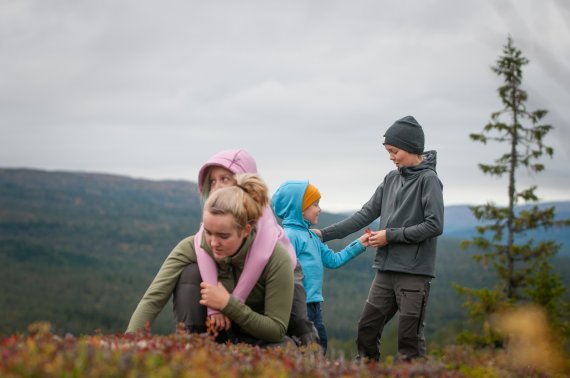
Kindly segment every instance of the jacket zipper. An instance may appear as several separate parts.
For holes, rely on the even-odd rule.
[[[398,207],[401,200],[403,189],[405,182],[405,178],[400,172],[400,185],[396,194],[395,199],[395,204],[394,208]],[[388,261],[390,251],[389,246],[388,244],[384,247],[386,251],[385,253],[385,257],[382,266],[381,270],[385,269],[387,261]],[[392,214],[391,213],[386,222],[386,229],[388,229],[390,224]]]
[[[233,291],[237,285],[237,277],[235,271],[235,270],[232,264],[230,262],[229,266],[229,270],[231,275],[233,279],[233,284],[232,293]]]

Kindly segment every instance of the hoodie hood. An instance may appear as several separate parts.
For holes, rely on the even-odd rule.
[[[437,152],[434,150],[430,151],[426,151],[423,155],[423,161],[419,164],[415,166],[399,168],[399,172],[403,177],[407,178],[415,176],[426,170],[431,170],[437,173],[436,168],[436,164]]]
[[[288,227],[295,226],[303,228],[308,228],[309,224],[303,217],[302,212],[302,206],[303,198],[309,182],[308,180],[292,181],[287,181],[280,186],[272,197],[272,207],[275,215],[282,219],[283,226]]]
[[[204,197],[208,196],[210,188],[207,184],[207,178],[206,176],[209,168],[213,166],[224,167],[235,174],[250,173],[257,173],[257,169],[255,161],[251,155],[243,149],[237,150],[227,150],[217,153],[208,159],[206,163],[202,167],[199,172],[198,179],[198,185],[200,192]]]

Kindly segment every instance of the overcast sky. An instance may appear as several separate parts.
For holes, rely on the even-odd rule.
[[[329,212],[357,209],[370,197],[386,173],[394,168],[380,142],[384,132],[396,119],[412,114],[424,127],[427,149],[438,150],[438,171],[444,187],[446,205],[507,201],[506,181],[481,174],[476,163],[490,163],[506,150],[506,146],[474,144],[467,135],[480,131],[501,104],[496,90],[502,81],[491,70],[510,34],[531,63],[524,68],[524,87],[529,93],[528,109],[544,108],[550,111],[546,121],[555,127],[546,140],[555,150],[554,159],[544,159],[546,172],[532,176],[521,170],[520,188],[534,184],[542,200],[570,200],[570,2],[563,0],[530,0],[306,1],[149,1],[1,0],[0,5],[0,166],[110,173],[150,179],[181,179],[195,181],[199,168],[208,157],[223,149],[245,148],[256,158],[261,176],[266,180],[272,193],[286,179],[309,179],[322,193],[321,207]]]

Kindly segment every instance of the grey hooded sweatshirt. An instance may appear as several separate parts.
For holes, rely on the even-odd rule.
[[[357,212],[348,218],[321,230],[323,242],[342,238],[361,229],[380,217],[379,229],[387,231],[388,245],[377,249],[373,267],[379,270],[423,275],[435,277],[436,244],[437,238],[443,231],[444,207],[442,190],[443,186],[436,173],[436,151],[426,151],[422,162],[416,166],[399,168],[388,173],[368,202]]]

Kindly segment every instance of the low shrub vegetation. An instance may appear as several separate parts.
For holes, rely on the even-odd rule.
[[[474,350],[468,347],[449,347],[425,359],[412,362],[399,361],[389,358],[378,363],[340,359],[333,360],[322,356],[317,346],[302,349],[292,348],[263,349],[243,344],[234,345],[216,344],[209,335],[187,335],[183,329],[169,335],[153,335],[147,330],[134,334],[123,334],[107,335],[99,333],[79,336],[53,334],[50,323],[35,323],[30,325],[26,334],[14,334],[0,337],[0,376],[5,377],[260,377],[521,377],[565,376],[564,365],[534,365],[514,363],[508,350]]]

